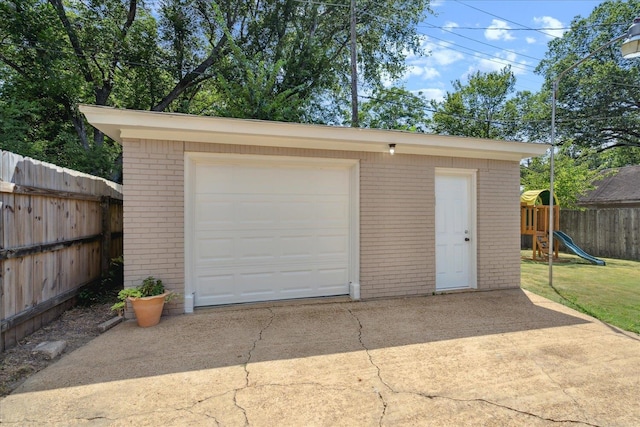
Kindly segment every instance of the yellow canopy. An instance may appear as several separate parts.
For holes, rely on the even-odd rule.
[[[546,190],[532,190],[526,191],[521,194],[521,203],[524,203],[529,206],[540,205],[549,205],[550,191],[545,189]],[[558,206],[558,200],[554,192],[554,204]]]

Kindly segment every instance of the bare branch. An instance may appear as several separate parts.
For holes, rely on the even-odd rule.
[[[227,35],[225,34],[213,49],[208,57],[193,70],[186,74],[166,96],[156,105],[150,110],[155,111],[163,111],[179,96],[187,89],[197,83],[197,79],[202,77],[207,69],[220,57],[220,54],[227,41]]]
[[[89,83],[93,83],[94,79],[91,73],[88,61],[80,43],[79,39],[66,14],[62,0],[49,0],[49,2],[54,8],[60,20],[64,27],[73,49],[80,63],[80,68],[84,78]]]

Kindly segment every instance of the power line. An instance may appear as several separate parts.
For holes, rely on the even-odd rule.
[[[437,40],[445,44],[445,45],[440,44],[439,46],[443,48],[448,49],[462,53],[467,53],[457,49],[451,48],[450,45],[456,46],[461,49],[465,49],[472,52],[489,57],[489,61],[504,65],[505,61],[514,68],[521,69],[525,71],[532,71],[537,67],[526,64],[511,63],[507,60],[496,55],[494,55],[468,47],[460,45],[454,42],[449,41],[424,33],[417,33],[423,35],[424,35],[432,39]]]
[[[452,42],[435,36],[424,33],[417,33],[441,42],[438,46],[443,49],[447,49],[464,54],[468,54],[468,52],[472,52],[478,59],[482,59],[500,65],[504,67],[509,66],[514,69],[529,72],[536,70],[536,66],[521,62],[520,63],[501,57],[497,55],[488,53]],[[525,81],[534,82],[532,80],[528,80],[521,77],[518,77],[516,84],[521,87],[523,82],[527,82]],[[486,57],[484,58],[478,58],[477,54]]]
[[[573,29],[570,27],[545,27],[511,28],[482,27],[467,27],[463,26],[451,25],[435,26],[435,24],[432,28],[444,29],[457,30],[493,30],[497,29],[509,31],[542,31],[565,30],[567,31]],[[592,27],[598,27],[609,28],[613,25],[604,24],[598,25],[592,25]],[[613,24],[616,26],[619,26],[617,24]]]
[[[504,18],[492,13],[486,11],[477,7],[464,3],[459,0],[452,0],[457,3],[467,7],[488,15],[513,24],[529,30],[538,32],[546,36],[551,36],[557,38],[559,37],[544,32],[540,30],[537,30],[511,20]]]
[[[508,124],[521,123],[535,124],[540,123],[548,123],[549,119],[531,120],[520,120],[522,119],[506,122],[493,120],[483,119],[471,116],[461,115],[433,109],[425,105],[424,110],[432,113],[436,113],[460,119],[494,124],[502,126],[507,126]],[[558,123],[572,123],[588,121],[590,122],[607,121],[619,118],[619,116],[591,116],[587,117],[569,118],[560,119]],[[406,104],[393,100],[385,100],[375,97],[364,95],[359,95],[360,98],[376,101],[382,103],[404,106]],[[400,94],[401,96],[405,96],[404,94]],[[421,95],[413,95],[417,97]]]
[[[448,41],[423,33],[416,33],[421,34],[448,44],[489,57],[490,61],[502,64],[511,62],[502,58],[471,48]],[[121,63],[135,66],[153,68],[159,68],[174,72],[178,71],[183,72],[191,70],[183,69],[178,70],[165,64],[160,64],[144,63],[126,60],[120,60]],[[10,45],[21,48],[32,48],[40,51],[54,53],[59,53],[78,56],[70,47],[67,51],[54,49],[49,49],[33,46],[26,46],[2,41],[0,44]],[[294,0],[300,3],[311,4],[318,4],[328,6],[349,7],[341,4],[319,2],[308,0]],[[506,50],[494,45],[486,43],[480,43],[496,49],[512,53],[521,56],[530,58],[538,61],[541,59],[523,55],[511,50]],[[527,70],[535,67],[525,64],[512,64],[513,67]],[[106,54],[99,52],[86,52],[91,55],[102,56],[106,59],[110,59]],[[382,17],[369,13],[371,17],[392,21],[386,17]],[[477,40],[457,34],[452,31],[448,32],[467,39],[477,42]],[[439,29],[443,28],[431,24],[427,24],[429,27]],[[638,86],[629,85],[623,85],[634,88]],[[529,28],[525,28],[522,30],[536,30]],[[208,75],[208,73],[204,72],[199,74],[204,75]],[[608,117],[602,118],[602,120],[611,119]],[[446,47],[452,50],[456,50],[448,46]],[[453,0],[459,3],[464,4],[457,0]]]
[[[450,30],[444,29],[441,31],[444,31],[453,34],[457,36],[474,42],[483,45],[496,49],[515,54],[522,57],[531,59],[537,61],[541,61],[541,58],[534,57],[520,53],[510,49],[504,49],[498,46],[490,44],[491,43],[482,42],[474,38],[462,35]],[[424,23],[428,26],[432,28],[436,28],[435,25]]]

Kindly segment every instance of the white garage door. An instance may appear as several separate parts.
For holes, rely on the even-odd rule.
[[[189,182],[193,225],[191,241],[191,263],[195,306],[199,306],[349,294],[350,226],[350,180],[353,163],[285,158],[229,156],[198,159],[192,163]]]

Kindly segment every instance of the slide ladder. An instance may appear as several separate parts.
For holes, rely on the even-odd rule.
[[[543,257],[549,256],[548,255],[548,239],[546,234],[542,233],[538,233],[535,237],[537,241],[537,245],[536,246],[538,254],[538,256]]]
[[[554,231],[554,237],[561,242],[572,252],[576,255],[592,263],[593,264],[602,266],[606,265],[605,261],[597,258],[587,253],[574,243],[573,239],[565,233],[561,231]]]

